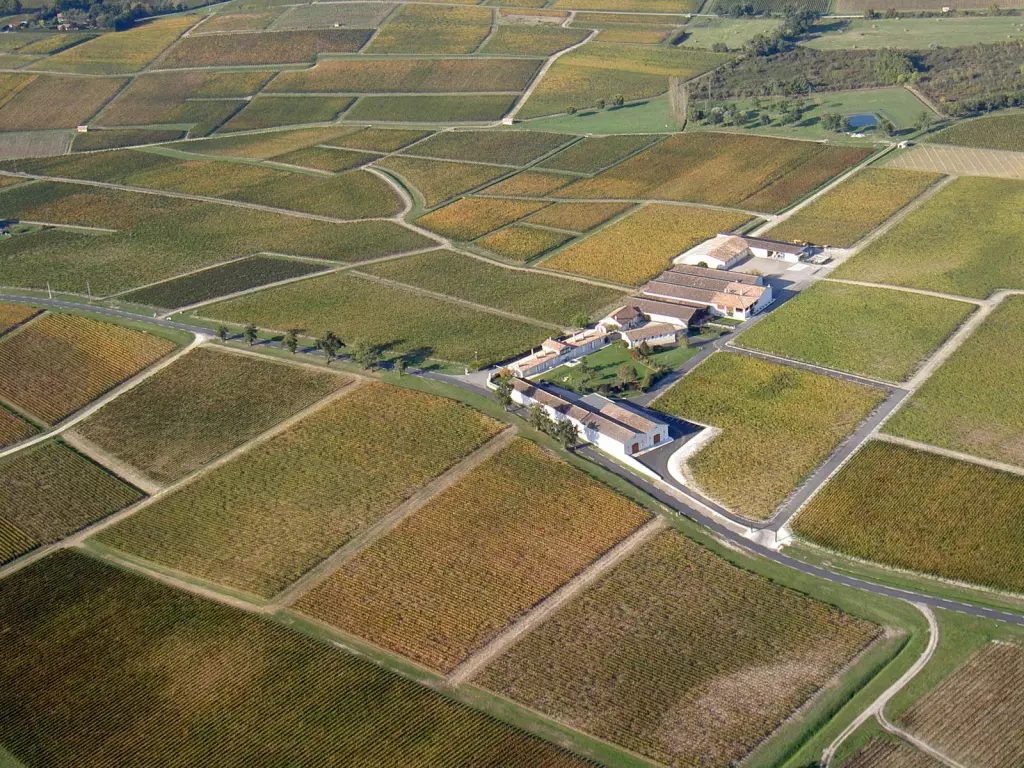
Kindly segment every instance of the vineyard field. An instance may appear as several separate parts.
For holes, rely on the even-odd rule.
[[[175,349],[173,342],[145,333],[71,315],[47,314],[15,333],[0,340],[0,398],[50,424],[56,423]]]
[[[203,348],[193,351],[107,405],[76,428],[76,432],[112,456],[142,471],[149,477],[162,484],[173,482],[218,456],[242,444],[350,382],[344,376]]]
[[[1024,181],[975,177],[960,177],[941,190],[899,223],[835,270],[834,277],[919,288],[985,299],[998,289],[1024,288],[1024,262],[1015,256],[1024,246],[1024,237],[1019,226],[1019,213],[1024,207]]]
[[[506,54],[548,56],[582,41],[587,35],[588,31],[556,27],[502,25],[497,28],[480,49],[480,53],[495,55]]]
[[[832,282],[817,282],[738,337],[737,345],[822,366],[895,382],[902,382],[976,309],[973,304],[924,295]],[[830,317],[827,327],[821,327],[820,318]]]
[[[21,450],[0,460],[0,520],[38,543],[52,542],[125,507],[141,499],[143,494],[60,442],[51,440]],[[8,552],[14,557],[21,552]]]
[[[868,168],[833,189],[769,231],[769,237],[776,239],[804,242],[843,248],[851,246],[887,220],[942,177],[938,174],[877,168]]]
[[[477,245],[509,260],[524,263],[540,256],[570,240],[573,236],[566,234],[520,224],[512,224],[475,241]]]
[[[393,96],[362,96],[346,115],[346,120],[357,121],[452,123],[490,122],[501,119],[514,105],[517,97],[510,95],[484,95]]]
[[[472,54],[487,37],[490,31],[495,11],[487,8],[426,5],[403,5],[383,26],[366,49],[366,53],[403,54]]]
[[[721,428],[722,432],[687,462],[697,483],[708,495],[750,519],[768,519],[776,508],[820,462],[885,399],[885,391],[734,353],[717,352],[657,399],[657,408],[672,415]]]
[[[519,166],[527,164],[563,145],[574,137],[562,134],[521,131],[450,131],[436,134],[428,139],[419,143],[410,151],[414,154],[442,159],[503,164]]]
[[[475,369],[507,359],[541,343],[550,333],[549,329],[417,293],[407,289],[345,274],[333,274],[270,289],[203,308],[203,316],[241,324],[251,322],[268,329],[304,328],[311,337],[332,329],[346,340],[361,339],[392,354],[399,353],[420,360],[429,356],[462,363]]]
[[[36,434],[38,430],[31,424],[0,405],[0,449]]]
[[[586,198],[662,199],[698,202],[774,212],[796,201],[870,153],[867,149],[826,146],[818,143],[723,133],[695,132],[674,135],[592,178],[579,181],[557,193],[560,198]]]
[[[966,341],[938,368],[885,425],[885,432],[999,461],[1024,466],[1024,393],[1018,385],[1024,375],[1024,362],[1019,353],[1021,336],[1024,332],[1024,296],[1010,296],[990,314]]]
[[[268,597],[275,594],[499,430],[495,422],[453,401],[379,384],[364,384],[353,392],[319,410],[283,432],[98,535],[100,542],[233,588]]]
[[[261,65],[296,63],[313,63],[318,55],[333,53],[350,53],[359,50],[370,37],[372,30],[344,29],[300,31],[278,31],[216,35],[197,35],[184,38],[174,45],[160,61],[160,66],[167,69],[220,66]]]
[[[538,164],[537,167],[591,174],[596,173],[653,144],[660,137],[647,135],[628,135],[588,137]]]
[[[618,300],[622,294],[614,289],[560,278],[556,276],[509,270],[477,259],[446,250],[438,250],[369,266],[363,271],[388,279],[465,299],[540,320],[570,326],[574,315],[582,312],[591,313]]]
[[[0,708],[9,715],[0,722],[0,744],[25,764],[99,766],[140,764],[227,766],[265,762],[271,753],[282,764],[324,766],[341,754],[354,764],[386,767],[443,765],[458,768],[515,764],[540,768],[585,768],[589,763],[346,652],[306,637],[281,625],[66,551],[34,564],[0,583],[0,611],[7,627],[0,641]],[[54,707],[54,697],[76,706]]]
[[[930,143],[1013,151],[1024,151],[1024,114],[1018,112],[1009,114],[989,116],[957,123],[927,138]]]
[[[599,737],[621,745],[666,765],[735,765],[791,713],[831,679],[834,674],[878,635],[878,627],[735,567],[674,532],[665,532],[620,564],[604,578],[493,662],[474,682]]]
[[[0,109],[0,132],[72,128],[88,119],[94,114],[125,85],[126,80],[115,78],[85,78],[66,76],[32,75],[27,77],[25,84],[4,100]]]
[[[331,147],[313,146],[280,155],[273,158],[273,162],[289,164],[313,169],[337,172],[364,165],[372,161],[378,156],[374,153],[362,152]]]
[[[530,223],[578,232],[585,232],[624,212],[631,207],[631,203],[556,203],[531,216],[526,220]]]
[[[493,230],[522,218],[543,208],[547,203],[536,201],[512,200],[484,198],[462,198],[442,208],[433,211],[417,219],[416,224],[448,238],[464,241],[471,241]]]
[[[0,303],[0,336],[4,335],[12,329],[20,325],[39,313],[38,309],[29,305]]]
[[[108,130],[94,130],[84,134],[76,134],[72,144],[71,152],[82,152],[102,150],[173,141],[183,138],[186,132],[179,130],[112,129]]]
[[[397,129],[375,128],[371,127],[360,129],[324,143],[328,145],[348,149],[381,152],[394,152],[430,135],[431,132],[413,129]]]
[[[1004,768],[1024,764],[1024,647],[1010,643],[991,643],[977,653],[965,664],[900,718],[900,725],[960,764],[988,768]]]
[[[649,518],[648,514],[571,466],[551,456],[531,442],[518,438],[437,496],[383,538],[358,554],[296,604],[299,611],[399,652],[433,668],[448,671]]]
[[[353,97],[309,97],[303,98],[264,96],[252,100],[240,111],[224,124],[220,132],[243,131],[298,124],[335,121],[354,101]]]
[[[1024,478],[978,465],[879,441],[867,444],[814,498],[796,518],[792,528],[799,535],[828,548],[895,567],[1011,591],[1024,592],[1024,537],[1020,529],[1020,510],[1024,508]]]
[[[548,268],[629,285],[638,285],[650,279],[668,267],[671,258],[719,232],[731,231],[749,219],[747,214],[663,204],[650,204],[639,208],[600,231],[561,250],[542,264]]]
[[[341,127],[323,127],[241,135],[221,136],[200,141],[174,145],[174,149],[218,157],[244,158],[251,160],[265,160],[290,152],[337,139],[357,129]]]
[[[427,208],[432,208],[458,195],[492,181],[506,174],[509,170],[497,167],[395,156],[379,161],[374,165],[392,172],[405,180],[420,193]]]
[[[490,196],[518,196],[527,197],[544,196],[572,181],[574,177],[560,174],[529,171],[523,171],[500,181],[482,190],[482,194]]]
[[[317,272],[326,269],[325,265],[295,260],[258,256],[254,256],[132,292],[123,296],[125,301],[169,309],[186,306],[236,292],[283,280]]]
[[[843,763],[844,768],[943,768],[944,764],[917,750],[902,740],[890,740],[874,739],[862,748],[849,760]]]

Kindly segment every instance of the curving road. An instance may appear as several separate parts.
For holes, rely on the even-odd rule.
[[[595,451],[587,454],[588,458],[640,489],[673,511],[699,524],[717,536],[753,555],[758,556],[805,574],[866,592],[978,617],[1024,626],[1024,615],[1013,613],[883,585],[806,563],[752,541],[664,491],[646,479],[632,473],[610,459]],[[109,316],[181,330],[196,334],[208,334],[210,329],[109,308],[55,299],[32,298],[15,294],[0,293],[0,301],[32,304],[45,307],[73,310],[83,310]],[[423,373],[423,375],[490,397],[490,391],[468,382],[439,374]]]

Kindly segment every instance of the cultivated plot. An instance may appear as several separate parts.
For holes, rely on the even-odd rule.
[[[528,217],[527,221],[533,224],[582,233],[593,228],[622,213],[631,207],[631,203],[556,203]]]
[[[0,448],[7,446],[29,437],[37,433],[37,428],[30,423],[16,415],[5,407],[0,406]]]
[[[959,122],[941,131],[926,138],[928,142],[943,145],[955,145],[967,147],[1024,152],[1024,112],[1011,112],[1011,113],[988,116]]]
[[[0,303],[0,336],[8,332],[12,329],[22,324],[40,312],[40,310],[33,306],[22,304],[14,304]]]
[[[481,193],[490,196],[523,196],[528,197],[547,196],[553,191],[573,181],[575,177],[567,174],[539,172],[529,170],[518,173],[483,189]]]
[[[73,315],[47,314],[0,341],[0,399],[51,425],[56,423],[175,349],[175,344],[165,339],[142,332]]]
[[[1019,765],[1024,759],[1024,647],[1009,643],[993,643],[980,650],[965,664],[900,718],[900,725],[961,764],[990,768]]]
[[[722,433],[688,460],[688,467],[701,490],[750,519],[768,519],[776,508],[885,397],[884,391],[737,354],[720,352],[713,355],[655,401],[659,411],[722,429]]]
[[[501,167],[423,159],[410,157],[392,156],[379,161],[375,165],[398,176],[420,193],[426,207],[432,208],[458,195],[482,186],[508,173],[509,169]]]
[[[1013,296],[1006,299],[943,364],[923,384],[884,427],[889,433],[996,460],[1024,466],[1024,392],[1019,385],[1024,379],[1024,361],[1019,353],[1021,341],[1024,336],[1024,297]]]
[[[831,368],[895,382],[903,381],[976,309],[974,304],[910,293],[831,282],[818,282],[798,295],[737,338],[738,345]]]
[[[848,761],[843,764],[845,768],[941,768],[944,764],[911,746],[906,742],[894,739],[890,740],[874,739],[862,748]]]
[[[474,241],[476,245],[508,260],[519,262],[526,262],[539,257],[544,254],[572,239],[573,235],[556,231],[523,224],[512,224]]]
[[[886,163],[886,167],[898,169],[936,172],[956,176],[980,176],[1013,179],[1024,179],[1024,152],[1020,152],[967,147],[958,147],[928,144],[919,144],[899,154]]]
[[[321,146],[320,145],[297,150],[277,156],[271,160],[275,163],[280,163],[333,172],[337,172],[364,165],[376,159],[379,155],[373,153],[342,149],[330,146]]]
[[[431,667],[448,671],[649,518],[646,512],[530,442],[518,438],[409,517],[384,538],[359,553],[297,604],[297,610],[408,656]]]
[[[391,16],[366,49],[366,53],[441,54],[464,54],[473,53],[487,37],[493,22],[495,11],[486,8],[412,4],[402,6],[398,12]]]
[[[621,564],[601,581],[543,624],[485,670],[475,683],[666,765],[734,764],[746,755],[785,718],[810,697],[877,635],[877,627],[734,567],[674,532],[666,532]]]
[[[174,149],[197,154],[254,160],[265,160],[289,152],[336,140],[359,129],[349,127],[324,127],[211,138],[198,142],[191,142],[173,145]]]
[[[507,54],[533,56],[549,56],[578,43],[585,39],[589,33],[587,30],[558,27],[544,27],[533,25],[505,25],[497,27],[480,48],[479,53],[486,55]]]
[[[271,127],[313,123],[334,122],[354,101],[354,97],[310,96],[303,97],[277,96],[262,96],[253,99],[221,127],[220,133],[253,130]]]
[[[93,462],[56,440],[48,440],[0,459],[0,529],[6,530],[6,536],[0,532],[0,562],[5,562],[39,545],[52,542],[78,530],[141,499],[142,492],[126,484]]]
[[[657,141],[660,137],[652,135],[622,135],[620,136],[603,136],[586,137],[554,156],[539,163],[538,167],[582,173],[592,174],[617,163],[629,156]]]
[[[22,131],[73,128],[86,122],[126,84],[123,78],[86,78],[51,75],[18,75],[1,76],[8,81],[0,80],[0,89],[6,92],[0,102],[0,131]]]
[[[461,198],[450,204],[425,215],[416,220],[417,224],[445,237],[463,241],[470,241],[500,227],[522,218],[543,208],[548,204],[540,201],[482,198]]]
[[[392,152],[403,148],[429,135],[430,132],[417,129],[392,129],[367,127],[369,128],[356,129],[337,138],[323,142],[327,145],[355,150],[381,152]]]
[[[357,52],[371,36],[372,29],[331,29],[325,30],[267,32],[193,36],[182,39],[161,58],[159,65],[167,69],[212,66],[265,65],[313,62],[319,54]]]
[[[491,122],[502,118],[514,105],[517,97],[513,95],[484,95],[393,96],[362,96],[345,116],[347,120],[364,122],[453,123]]]
[[[960,581],[1019,592],[1024,591],[1023,542],[1020,513],[1024,506],[1024,478],[967,462],[875,440],[863,448],[793,521],[794,532],[830,549],[888,565]]]
[[[776,239],[804,242],[841,248],[851,246],[886,221],[942,177],[938,173],[894,170],[886,168],[867,168],[837,186],[770,230],[769,236]]]
[[[136,468],[158,483],[168,484],[247,441],[352,381],[343,376],[201,347],[187,355],[104,407],[73,431],[116,459]]]
[[[71,152],[84,152],[119,148],[174,141],[185,137],[185,131],[176,129],[161,130],[137,129],[100,129],[91,130],[87,133],[75,135],[71,147]]]
[[[569,135],[553,133],[526,131],[445,131],[420,142],[407,152],[415,155],[462,161],[505,164],[517,166],[524,165],[558,148],[574,138]]]
[[[982,298],[999,289],[1024,287],[1024,262],[1016,256],[1024,246],[1024,239],[1019,226],[1019,213],[1024,207],[1024,182],[1004,179],[960,178],[950,184],[834,272],[835,277],[913,287]]]
[[[384,766],[500,766],[510,760],[541,768],[584,766],[585,762],[370,663],[281,626],[71,552],[61,552],[2,581],[0,607],[6,626],[0,645],[0,706],[9,715],[0,724],[0,744],[26,764],[96,766],[137,763],[142,759],[164,764],[249,764],[266,760],[268,753],[287,763],[308,763],[313,754],[345,755],[357,764]],[[75,706],[53,707],[54,696]]]
[[[365,384],[286,430],[98,535],[102,543],[230,587],[267,597],[277,593],[498,431],[497,423],[453,401],[380,384]]]

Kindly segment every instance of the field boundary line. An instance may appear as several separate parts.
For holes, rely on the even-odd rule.
[[[351,383],[345,385],[303,410],[276,425],[267,431],[223,454],[207,464],[166,486],[158,492],[94,522],[63,538],[35,549],[18,559],[0,568],[0,578],[6,577],[57,550],[76,546],[93,535],[124,520],[144,508],[194,482],[244,453],[276,436],[314,412],[358,388],[362,381],[354,378]]]
[[[209,270],[224,266],[250,258],[258,254],[252,253],[212,264],[195,269],[180,273],[121,291],[100,297],[104,301],[119,298],[125,295],[177,280],[185,277],[189,277]]]
[[[925,650],[904,674],[857,716],[822,753],[821,764],[827,768],[834,757],[837,750],[848,738],[866,722],[876,716],[884,729],[889,730],[884,714],[884,706],[900,691],[924,668],[931,659],[939,641],[939,627],[932,610],[924,604],[908,601],[924,615],[928,623],[929,639]]]
[[[983,306],[987,300],[936,291],[905,286],[901,286],[879,283],[826,276],[818,279],[823,281],[839,283],[870,288],[878,288],[927,296],[937,298]]]
[[[577,43],[553,54],[546,60],[516,103],[503,119],[496,124],[512,125],[517,115],[551,67],[559,58],[568,53],[581,47],[595,38],[600,30],[593,29],[584,39]]]
[[[597,580],[657,534],[669,527],[666,519],[660,515],[655,515],[635,531],[612,547],[524,615],[503,630],[486,645],[465,659],[446,676],[450,685],[457,686],[467,682],[492,661],[506,651]]]
[[[396,214],[395,221],[401,220],[402,224],[408,226],[403,219],[410,213],[414,206],[415,202],[411,194],[403,185],[399,183],[388,173],[372,165],[375,160],[363,167],[363,169],[386,182],[396,193],[399,197],[403,205],[403,210]]]
[[[832,378],[875,388],[879,388],[887,390],[904,388],[898,383],[879,379],[824,366],[789,357],[782,356],[743,346],[731,339],[724,343],[724,350],[752,357],[760,358],[783,365],[809,371]]]
[[[475,54],[479,53],[481,50],[494,35],[499,27],[499,9],[495,7],[489,8],[491,15],[491,23],[487,34],[481,41],[470,53]]]
[[[417,293],[443,301],[460,304],[480,311],[551,330],[562,334],[566,328],[557,324],[544,321],[457,297],[449,294],[438,292],[370,274],[359,271],[355,268],[346,271],[362,279],[377,282],[414,293]]]
[[[124,480],[145,492],[149,497],[162,490],[163,486],[147,476],[143,471],[136,468],[131,464],[112,455],[74,430],[68,430],[62,437],[63,441],[76,450],[82,453]]]
[[[19,223],[64,229],[92,231],[106,233],[116,233],[120,231],[116,229],[101,227],[82,225],[72,225],[59,223],[21,219],[18,219]]]
[[[406,500],[366,530],[353,538],[271,599],[271,605],[282,608],[289,608],[303,596],[327,579],[357,553],[372,545],[388,534],[404,520],[418,511],[451,486],[462,479],[486,460],[505,448],[518,435],[518,428],[513,425],[506,428],[449,469],[423,486]]]
[[[885,433],[877,433],[873,437],[878,440],[899,445],[916,450],[935,454],[960,461],[979,465],[1003,472],[1024,476],[1024,467],[985,458],[968,453],[949,449],[923,442]]]
[[[69,430],[121,395],[129,391],[175,362],[183,356],[209,341],[210,337],[196,335],[192,342],[157,361],[127,380],[121,383],[50,429],[4,449],[0,450],[0,459],[58,436]]]
[[[914,392],[918,389],[972,336],[975,331],[983,322],[1001,303],[1004,294],[995,299],[981,304],[945,341],[932,355],[927,358],[907,383],[907,388]]]

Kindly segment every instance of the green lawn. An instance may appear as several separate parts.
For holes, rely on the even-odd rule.
[[[515,127],[528,129],[586,134],[602,134],[661,133],[677,131],[679,127],[670,116],[668,100],[666,96],[660,96],[646,101],[601,111],[594,109],[585,109],[572,116],[564,115],[533,119],[526,122],[516,122]]]
[[[826,31],[801,45],[820,50],[897,48],[907,50],[921,50],[933,47],[958,47],[977,44],[1002,42],[1024,39],[1024,28],[1013,20],[1005,17],[943,18],[926,18],[876,19],[872,20],[854,19],[835,31]],[[837,25],[832,20],[821,27],[830,30]]]
[[[691,335],[688,339],[689,345],[680,341],[678,345],[666,348],[660,348],[650,356],[651,365],[647,365],[632,358],[623,341],[616,342],[585,357],[592,374],[585,389],[579,366],[562,365],[543,374],[538,379],[581,393],[594,390],[603,385],[616,385],[618,368],[624,364],[631,364],[639,382],[648,371],[653,375],[656,367],[671,370],[676,369],[700,351],[701,347],[690,345],[708,343],[728,331],[710,329],[705,333]]]
[[[896,382],[905,380],[927,356],[962,323],[974,308],[973,304],[881,288],[874,288],[819,281],[741,335],[737,342],[742,346],[823,366]]]

